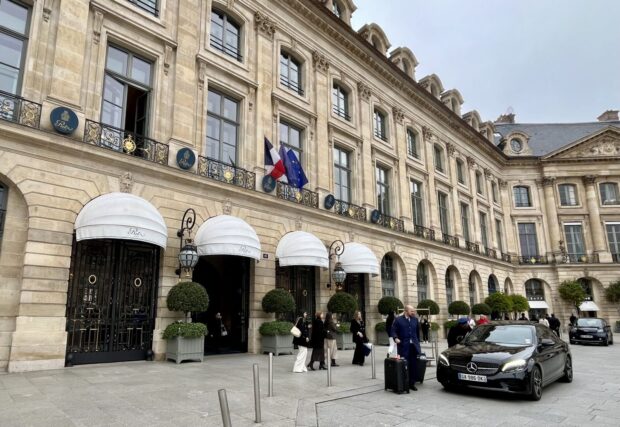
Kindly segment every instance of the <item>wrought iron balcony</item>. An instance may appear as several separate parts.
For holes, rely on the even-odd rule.
[[[466,242],[466,249],[471,252],[477,253],[478,254],[480,253],[480,249],[479,245],[473,242],[467,241]]]
[[[334,106],[333,109],[334,114],[348,121],[351,121],[351,117],[350,116],[345,109]]]
[[[519,264],[524,264],[541,265],[548,264],[548,260],[546,256],[538,255],[531,255],[529,256],[522,256],[518,257],[518,260]]]
[[[251,190],[255,190],[256,177],[255,173],[246,170],[232,165],[226,164],[215,159],[199,156],[198,161],[198,175],[236,186]]]
[[[457,237],[453,236],[443,233],[442,235],[442,239],[443,243],[456,248],[460,248],[459,240]]]
[[[374,136],[379,139],[385,142],[388,142],[388,139],[386,134],[382,131],[378,129],[375,129],[374,132]]]
[[[620,263],[620,253],[613,253],[611,254],[612,258],[612,262],[616,263]]]
[[[378,219],[377,224],[381,225],[386,228],[396,231],[403,232],[405,231],[404,227],[404,223],[403,221],[385,214],[380,214],[379,221]]]
[[[428,240],[435,241],[435,230],[430,229],[419,225],[414,225],[414,227],[413,234],[419,237],[421,237]]]
[[[280,75],[280,83],[287,88],[292,90],[302,96],[304,95],[304,91],[303,90],[298,83],[285,77],[285,76]]]
[[[6,92],[0,91],[0,119],[26,126],[39,129],[40,125],[41,111],[42,105],[15,95],[10,94]]]
[[[347,217],[352,218],[359,221],[366,222],[367,220],[367,212],[366,208],[361,207],[345,201],[339,200],[335,200],[334,210],[336,214]]]
[[[85,123],[84,137],[83,142],[112,150],[121,153],[141,158],[156,163],[164,165],[168,165],[168,159],[169,149],[168,145],[135,133],[96,122],[87,119]]]
[[[497,258],[497,254],[496,250],[491,248],[485,247],[484,250],[484,252],[487,257],[496,258]]]
[[[319,205],[319,198],[318,193],[309,190],[296,188],[284,183],[277,181],[276,196],[281,199],[287,200],[296,203],[306,206],[318,209]]]
[[[244,59],[243,58],[239,51],[238,47],[231,47],[224,44],[223,40],[215,37],[211,33],[210,39],[210,43],[211,47],[232,57],[236,59],[240,62]]]
[[[599,263],[599,254],[586,255],[588,254],[564,254],[561,261],[563,263]]]
[[[504,253],[502,251],[501,256],[502,261],[510,263],[512,263],[512,256],[510,254]]]

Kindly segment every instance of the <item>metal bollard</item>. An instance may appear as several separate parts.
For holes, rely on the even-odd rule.
[[[332,386],[331,375],[331,353],[330,348],[327,348],[327,386],[330,387]]]
[[[372,379],[376,379],[376,365],[375,360],[376,362],[375,355],[375,346],[373,345],[371,349],[371,355],[372,373]]]
[[[223,425],[225,427],[232,427],[229,408],[227,398],[226,391],[227,390],[223,389],[218,390],[218,394],[221,412]]]
[[[268,391],[268,395],[269,397],[273,397],[273,353],[270,352],[269,354],[268,377],[269,375]]]
[[[259,364],[253,364],[253,371],[254,389],[255,411],[255,423],[261,423],[260,395],[259,372]]]

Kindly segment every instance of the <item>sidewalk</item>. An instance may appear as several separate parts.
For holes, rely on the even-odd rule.
[[[353,350],[338,352],[338,366],[332,369],[332,387],[327,387],[327,371],[317,371],[300,374],[291,372],[295,355],[274,357],[274,397],[268,398],[268,356],[247,354],[212,356],[206,357],[204,363],[189,362],[178,365],[172,362],[134,362],[81,366],[59,370],[0,375],[0,423],[3,427],[26,426],[222,426],[217,390],[226,389],[233,426],[256,426],[254,408],[252,365],[257,362],[260,367],[262,426],[317,426],[317,405],[344,398],[383,390],[383,360],[388,348],[376,346],[376,380],[371,378],[372,369],[369,356],[364,367],[351,365]],[[435,378],[435,366],[427,368],[426,379]],[[430,346],[425,350],[430,357]]]

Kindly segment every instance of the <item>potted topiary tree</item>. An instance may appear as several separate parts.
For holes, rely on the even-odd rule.
[[[453,301],[448,307],[448,311],[450,315],[457,315],[455,316],[464,315],[469,315],[470,311],[470,307],[467,303],[463,301],[457,300],[458,301]]]
[[[472,314],[475,315],[485,315],[487,316],[491,314],[491,307],[488,305],[484,303],[477,303],[479,304],[474,304],[472,307]]]
[[[284,289],[278,288],[267,292],[262,300],[262,309],[267,313],[275,313],[276,319],[273,321],[263,323],[259,328],[259,332],[261,336],[262,352],[267,353],[271,352],[275,355],[284,354],[293,354],[294,347],[292,341],[292,336],[290,331],[294,325],[290,322],[282,320],[284,315],[295,311],[295,302],[291,294]]]
[[[575,280],[565,280],[559,285],[558,290],[561,298],[565,301],[569,303],[576,308],[578,313],[580,312],[579,306],[585,301],[587,295],[585,291],[579,282]]]
[[[491,308],[491,313],[495,312],[499,314],[510,313],[512,310],[512,300],[508,296],[501,292],[497,292],[490,295],[485,299],[485,303]]]
[[[330,312],[339,314],[340,316],[339,332],[336,337],[338,349],[342,350],[355,348],[350,330],[350,323],[343,320],[349,320],[357,309],[357,301],[352,295],[346,292],[341,291],[334,294],[330,299],[327,306]]]
[[[514,319],[517,319],[519,313],[529,312],[529,303],[526,297],[521,295],[513,294],[507,297],[511,300],[512,306],[512,310]]]
[[[163,338],[167,340],[166,355],[166,359],[173,359],[178,364],[185,360],[198,360],[202,362],[204,357],[204,338],[207,332],[206,324],[200,323],[191,323],[191,313],[197,313],[207,311],[209,304],[209,299],[206,291],[204,287],[198,283],[194,282],[181,282],[171,288],[167,297],[167,308],[171,311],[179,311],[185,313],[186,321],[175,322],[167,326],[163,333]]]
[[[401,300],[395,297],[391,296],[385,296],[379,300],[378,305],[378,309],[379,313],[385,316],[389,315],[391,313],[398,313],[398,310],[403,308],[404,306]],[[375,330],[377,333],[377,345],[389,345],[389,340],[388,335],[386,332],[386,322],[380,322],[375,325]]]

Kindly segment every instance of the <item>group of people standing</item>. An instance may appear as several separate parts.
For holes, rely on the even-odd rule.
[[[327,369],[326,362],[326,356],[328,348],[331,361],[329,361],[333,368],[339,366],[336,362],[337,358],[337,353],[336,336],[338,332],[338,325],[332,313],[317,312],[311,322],[308,318],[308,314],[305,312],[296,320],[296,326],[302,334],[298,337],[294,337],[293,342],[299,349],[293,368],[293,372],[300,373],[310,370],[316,370],[314,367],[315,361],[319,363],[319,370]],[[351,330],[356,347],[353,358],[353,364],[363,366],[365,357],[364,352],[363,345],[369,341],[366,335],[365,323],[362,318],[361,312],[357,311],[351,323]],[[306,360],[309,347],[312,351],[309,362],[306,366]]]

